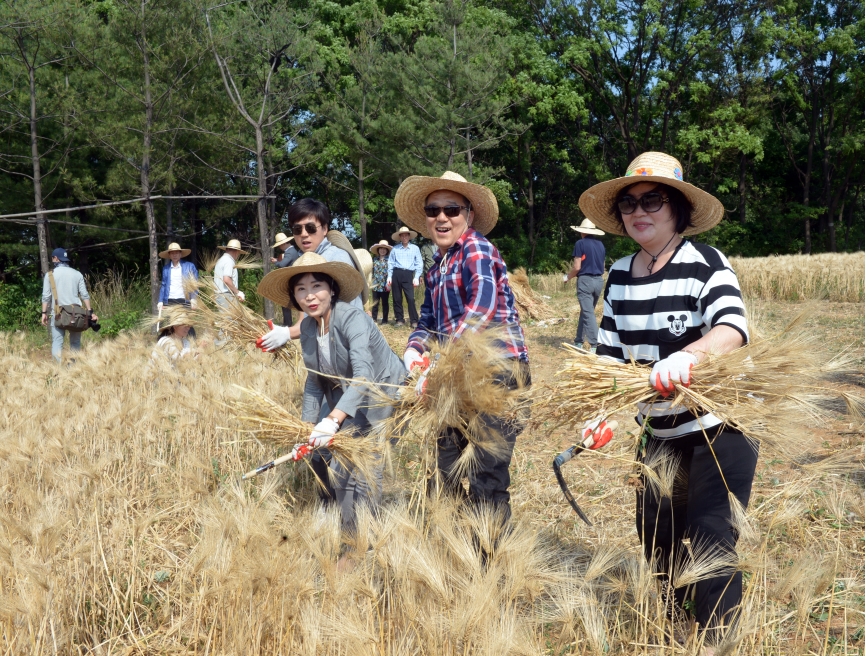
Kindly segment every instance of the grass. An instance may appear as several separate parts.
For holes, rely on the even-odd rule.
[[[316,484],[306,467],[290,464],[243,483],[240,474],[289,450],[256,441],[230,409],[243,397],[234,384],[253,389],[288,408],[300,401],[300,384],[269,356],[252,349],[210,351],[175,366],[151,356],[152,338],[130,331],[113,340],[85,343],[85,353],[72,368],[53,366],[47,347],[10,334],[0,334],[0,363],[4,372],[0,439],[0,651],[15,654],[91,653],[310,654],[622,654],[654,656],[697,654],[700,639],[686,622],[667,624],[654,579],[643,560],[633,524],[635,426],[628,411],[617,415],[621,428],[605,450],[583,454],[563,468],[568,484],[595,526],[580,523],[564,499],[549,468],[554,455],[574,441],[574,431],[545,424],[544,416],[533,416],[538,426],[519,437],[512,464],[513,530],[503,535],[489,516],[462,512],[447,503],[412,504],[408,493],[420,465],[411,455],[394,459],[381,515],[360,517],[357,537],[340,536],[338,517],[315,506]],[[761,454],[750,504],[743,517],[739,564],[745,575],[743,620],[733,633],[739,642],[732,654],[862,654],[864,646],[863,427],[833,407],[823,425],[801,425],[812,446],[806,453]],[[578,312],[572,289],[538,289],[565,323],[527,326],[534,383],[550,382],[562,359],[559,343],[571,341]],[[863,353],[863,303],[819,302],[805,325],[819,336],[816,352],[829,358],[849,345]],[[769,327],[782,327],[804,308],[802,304],[751,301]],[[385,337],[401,353],[410,329],[385,326]],[[848,377],[832,383],[862,397],[862,378]],[[478,558],[475,544],[495,546],[485,567]],[[348,553],[356,564],[352,571],[338,571],[339,557]],[[666,463],[657,463],[659,489],[664,492]],[[678,572],[685,578],[701,575],[692,568]]]

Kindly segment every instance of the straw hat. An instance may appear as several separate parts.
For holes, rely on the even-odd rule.
[[[394,204],[398,215],[402,221],[428,238],[432,238],[427,229],[427,220],[423,210],[428,195],[437,190],[449,190],[461,194],[470,201],[474,215],[472,227],[485,236],[498,222],[498,204],[492,191],[484,186],[468,182],[461,175],[447,170],[441,177],[411,176],[402,182],[395,195]]]
[[[676,188],[682,192],[693,205],[692,220],[694,226],[686,229],[682,235],[693,235],[707,231],[719,223],[725,213],[722,203],[712,195],[684,181],[681,163],[672,156],[659,152],[647,152],[640,155],[628,165],[625,176],[597,184],[582,193],[579,200],[579,206],[585,215],[593,217],[595,224],[609,232],[622,235],[627,234],[611,209],[614,200],[622,188],[641,182],[659,182]]]
[[[344,251],[349,255],[357,271],[363,274],[363,268],[358,258],[357,252],[353,247],[351,243],[343,233],[335,230],[331,230],[327,233],[327,237],[330,243]],[[365,284],[361,292],[362,301],[366,303],[368,299],[368,286]]]
[[[601,236],[605,234],[604,231],[597,229],[594,223],[589,219],[584,219],[579,226],[570,226],[572,230],[582,233]]]
[[[241,245],[238,239],[232,239],[224,246],[218,246],[217,248],[224,251],[232,249],[237,250],[242,254],[248,254],[248,252],[241,249]]]
[[[365,284],[361,273],[350,265],[342,262],[330,262],[317,253],[307,252],[300,256],[293,265],[271,271],[262,279],[257,288],[258,294],[273,301],[282,307],[291,307],[289,284],[291,278],[308,273],[323,273],[329,275],[339,284],[340,290],[339,300],[348,302],[357,297],[361,292]]]
[[[354,252],[361,266],[361,272],[365,279],[368,289],[372,284],[373,258],[369,252],[365,249],[354,249]]]
[[[166,329],[181,325],[188,325],[193,326],[195,322],[188,306],[182,305],[165,306],[160,314],[151,316],[145,319],[144,324],[149,328],[158,325],[160,337]]]
[[[290,241],[294,239],[293,235],[288,236],[284,233],[280,232],[275,237],[275,242],[272,246],[272,248],[275,248]]]
[[[382,240],[371,247],[370,252],[376,257],[380,256],[378,252],[380,248],[386,248],[390,252],[393,248],[386,240]]]
[[[191,253],[191,249],[182,249],[178,243],[174,242],[168,245],[167,250],[161,252],[157,255],[161,258],[167,259],[170,257],[170,253],[179,251],[181,253],[181,257],[187,257]]]
[[[402,226],[398,231],[392,234],[392,240],[396,242],[400,242],[402,234],[408,234],[410,239],[410,240],[415,239],[419,234],[405,226]]]

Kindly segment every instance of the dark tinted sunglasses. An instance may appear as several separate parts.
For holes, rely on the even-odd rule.
[[[319,228],[319,224],[315,222],[308,222],[310,223],[301,224],[299,223],[292,225],[291,230],[293,235],[297,236],[301,235],[305,230],[308,235],[315,234]]]
[[[470,210],[470,206],[452,205],[444,206],[442,207],[429,205],[424,207],[424,213],[429,218],[437,218],[440,212],[444,213],[446,217],[451,218],[457,217],[463,209]]]
[[[660,210],[664,204],[669,202],[668,198],[657,192],[649,192],[637,199],[630,195],[624,196],[617,201],[617,206],[622,215],[628,215],[632,213],[637,209],[638,205],[646,212],[655,212]]]

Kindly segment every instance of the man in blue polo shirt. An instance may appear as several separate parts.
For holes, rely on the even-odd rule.
[[[423,273],[423,262],[420,249],[409,241],[417,237],[417,233],[403,225],[398,232],[393,233],[392,238],[398,244],[389,252],[388,267],[387,289],[393,289],[393,306],[397,326],[404,326],[404,317],[402,295],[406,297],[410,321],[413,328],[417,325],[419,319],[414,298],[414,288],[418,287]]]
[[[576,276],[578,277],[577,288],[577,296],[581,310],[574,344],[583,349],[584,337],[589,344],[591,353],[596,352],[598,326],[595,316],[595,307],[603,290],[603,282],[605,249],[598,237],[606,234],[601,230],[597,229],[592,221],[585,218],[579,227],[571,226],[572,229],[581,234],[581,239],[576,241],[573,251],[573,268],[563,277],[564,283]]]

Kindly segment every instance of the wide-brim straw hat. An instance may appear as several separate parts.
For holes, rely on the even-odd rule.
[[[392,234],[392,240],[396,242],[400,242],[402,234],[408,234],[410,239],[410,240],[415,239],[419,234],[405,226],[402,226],[398,231]]]
[[[227,250],[238,250],[242,254],[248,254],[247,251],[242,250],[240,242],[236,239],[232,239],[224,246],[218,246],[217,248],[224,251]]]
[[[597,184],[587,190],[580,196],[579,205],[582,212],[591,218],[597,226],[608,232],[623,235],[627,234],[624,227],[617,219],[612,209],[613,202],[620,191],[625,187],[642,182],[656,182],[668,185],[681,191],[692,204],[693,210],[691,218],[693,226],[686,229],[682,234],[686,236],[702,233],[716,226],[724,216],[724,208],[721,202],[710,194],[684,181],[682,166],[676,158],[661,152],[645,152],[633,160],[627,168],[625,176]]]
[[[301,255],[293,265],[271,271],[262,279],[257,288],[258,294],[273,301],[282,307],[292,307],[289,286],[290,278],[308,273],[323,273],[328,275],[336,281],[340,288],[339,300],[349,302],[358,296],[364,288],[365,284],[362,274],[351,265],[341,262],[330,262],[317,253],[308,252]]]
[[[379,255],[378,250],[384,247],[390,252],[393,247],[386,240],[382,240],[374,245],[369,249],[372,254],[376,257],[380,256]]]
[[[364,269],[358,257],[357,252],[344,234],[335,230],[330,230],[327,234],[327,238],[331,244],[348,253],[357,271],[363,273]],[[367,303],[369,293],[367,285],[365,284],[361,292],[362,302]]]
[[[168,259],[171,252],[180,252],[182,258],[187,256],[191,253],[191,249],[182,249],[178,243],[171,243],[166,250],[159,253],[158,256],[161,258]]]
[[[361,266],[361,272],[365,279],[368,289],[372,284],[373,258],[369,252],[365,249],[354,249],[354,252]]]
[[[293,235],[287,235],[281,232],[275,236],[275,242],[272,246],[272,248],[276,248],[281,245],[286,243],[294,239]]]
[[[396,193],[394,203],[397,214],[402,221],[425,236],[432,239],[427,228],[427,220],[423,210],[428,196],[436,190],[449,190],[461,194],[470,201],[474,215],[472,227],[485,236],[497,224],[499,212],[497,201],[492,191],[484,186],[468,182],[461,175],[447,170],[441,177],[411,176],[402,182]]]
[[[193,326],[195,323],[189,306],[181,305],[163,306],[162,312],[158,314],[147,317],[144,321],[144,325],[148,328],[158,325],[160,333],[169,328],[181,325],[188,325]]]
[[[602,236],[605,234],[602,230],[596,228],[595,224],[589,219],[584,219],[579,226],[570,226],[572,230],[574,230],[580,233]]]

